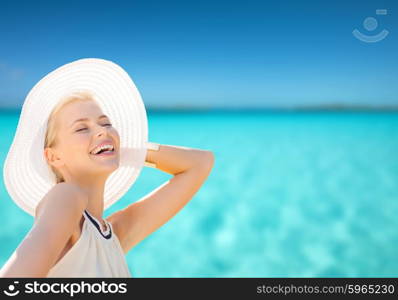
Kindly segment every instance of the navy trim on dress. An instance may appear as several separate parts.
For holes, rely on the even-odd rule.
[[[108,235],[104,235],[101,229],[100,224],[99,225],[95,219],[93,219],[93,218],[85,209],[84,211],[88,217],[104,238],[109,239],[112,237],[112,230],[111,225],[110,227],[108,223],[107,226],[108,227],[110,232],[109,233]]]

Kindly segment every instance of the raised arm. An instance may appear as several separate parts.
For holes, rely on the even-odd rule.
[[[169,220],[180,210],[184,207],[195,194],[203,184],[210,173],[214,163],[214,156],[211,151],[168,145],[161,145],[158,151],[148,150],[147,162],[155,163],[158,169],[173,175],[172,178],[136,202],[131,204],[124,209],[116,212],[107,219],[113,223],[118,235],[123,251],[126,253],[134,246]]]
[[[30,230],[6,263],[0,270],[0,277],[45,277],[62,251],[77,225],[86,206],[88,200],[84,193],[76,186],[66,183],[59,183],[48,192],[38,205],[36,212],[35,221],[31,230]]]

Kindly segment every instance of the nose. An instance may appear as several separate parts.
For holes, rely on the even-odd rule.
[[[97,137],[104,135],[108,134],[107,133],[107,128],[103,126],[99,126],[99,128],[95,135],[95,136],[99,136]]]

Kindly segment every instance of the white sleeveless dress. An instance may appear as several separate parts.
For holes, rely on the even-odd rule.
[[[99,221],[85,210],[83,214],[85,219],[84,220],[81,235],[74,245],[69,250],[50,270],[46,277],[126,277],[132,277],[128,267],[126,259],[118,238],[113,231],[112,224],[104,220],[108,228],[104,231]]]

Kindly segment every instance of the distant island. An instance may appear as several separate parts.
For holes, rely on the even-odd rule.
[[[304,111],[302,112],[309,111],[313,112],[316,111],[323,111],[327,112],[334,111],[338,112],[339,111],[343,112],[344,111],[362,111],[375,112],[379,111],[392,112],[398,112],[398,105],[383,105],[379,106],[361,105],[332,104],[331,104],[325,104],[321,105],[314,105],[286,106],[276,107],[253,106],[243,107],[233,106],[229,107],[205,106],[199,106],[179,105],[163,107],[147,105],[146,106],[147,111],[157,112],[174,111],[194,111],[192,112],[201,111],[211,112],[218,111],[226,111],[224,112],[233,111],[253,111]]]

